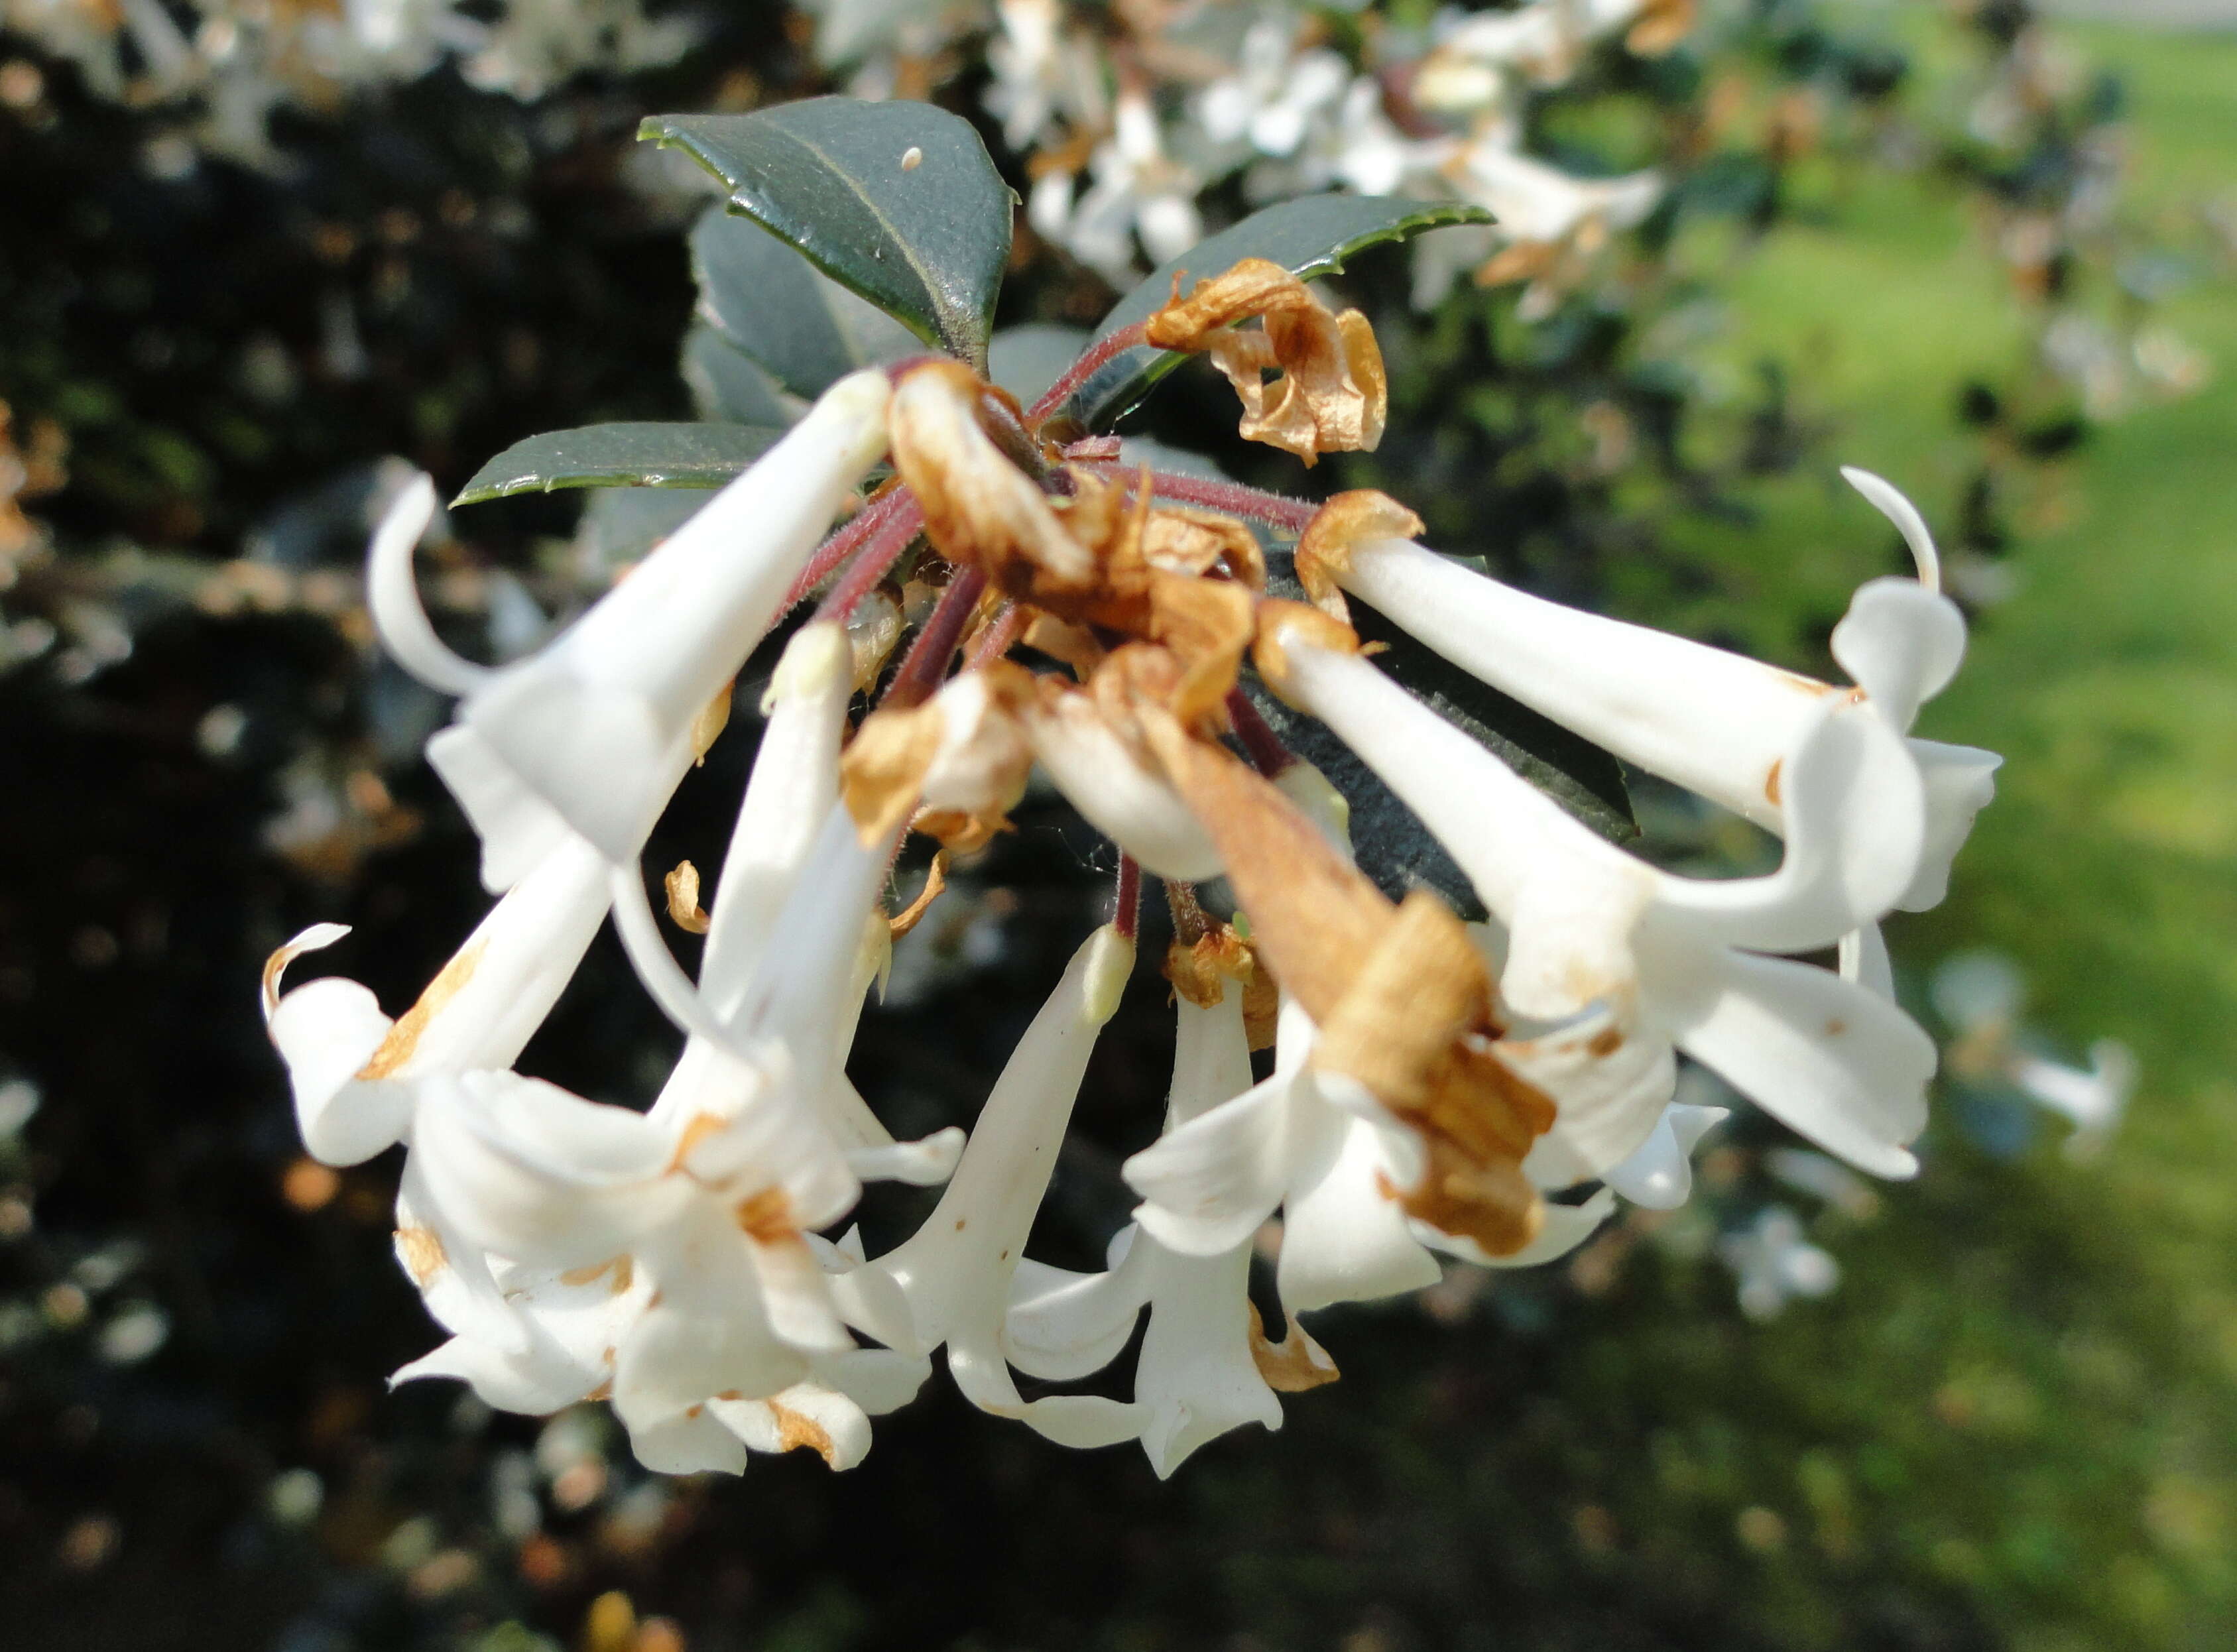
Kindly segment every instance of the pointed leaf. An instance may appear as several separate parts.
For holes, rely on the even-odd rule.
[[[1376,660],[1394,680],[1481,743],[1581,822],[1615,842],[1638,835],[1620,763],[1605,750],[1468,675],[1352,597],[1351,617],[1362,642],[1385,645]],[[1484,913],[1465,875],[1416,817],[1356,754],[1318,721],[1286,705],[1254,676],[1244,677],[1244,690],[1288,748],[1319,767],[1347,800],[1358,864],[1376,885],[1396,900],[1416,885],[1431,888],[1471,920]],[[1277,551],[1270,559],[1269,594],[1303,601],[1287,556]]]
[[[952,352],[983,372],[993,306],[1010,247],[1014,198],[970,123],[926,103],[827,97],[789,103],[742,115],[668,115],[648,117],[639,137],[684,149],[729,188],[729,210],[749,218],[797,249],[826,274],[901,321],[925,342]]]
[[[453,503],[465,505],[531,491],[548,491],[558,488],[627,486],[714,489],[736,477],[783,433],[776,429],[740,424],[615,423],[547,432],[515,444],[482,466]]]
[[[782,427],[795,419],[802,410],[795,398],[789,398],[771,376],[707,322],[696,320],[687,331],[678,370],[690,392],[699,417],[704,421]]]
[[[1246,257],[1270,259],[1308,280],[1338,270],[1358,251],[1444,225],[1491,222],[1489,213],[1459,202],[1431,203],[1399,198],[1326,194],[1287,201],[1264,210],[1200,243],[1164,265],[1119,301],[1096,331],[1098,339],[1149,317],[1171,298],[1175,273],[1184,273],[1184,292],[1193,281],[1217,274]],[[1128,351],[1098,371],[1059,409],[1092,430],[1105,431],[1138,403],[1152,385],[1185,359],[1183,354],[1145,346]]]
[[[810,400],[850,371],[921,353],[921,344],[905,326],[812,267],[798,252],[752,222],[715,207],[703,216],[691,235],[691,253],[703,321],[793,394]]]

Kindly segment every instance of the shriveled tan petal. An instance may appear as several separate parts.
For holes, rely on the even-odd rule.
[[[894,463],[925,511],[927,536],[949,561],[980,568],[1006,593],[1047,607],[1046,598],[1088,589],[1097,582],[1098,569],[1092,554],[1066,529],[1052,498],[989,436],[979,419],[981,382],[960,362],[927,362],[906,373],[894,394],[888,419]]]
[[[1222,1003],[1229,982],[1245,986],[1257,972],[1253,951],[1232,925],[1222,925],[1186,944],[1178,939],[1169,944],[1162,971],[1181,997],[1199,1007],[1209,1008]]]
[[[1386,494],[1372,490],[1354,490],[1335,495],[1319,508],[1301,535],[1294,552],[1297,576],[1314,605],[1333,618],[1349,624],[1349,609],[1336,578],[1348,567],[1352,550],[1360,543],[1380,539],[1415,539],[1424,530],[1420,517]]]
[[[841,757],[841,793],[863,846],[870,846],[887,839],[915,809],[924,778],[940,747],[945,721],[935,701],[909,708],[884,708],[870,713],[857,730]]]
[[[663,878],[668,913],[676,925],[690,933],[703,935],[709,931],[709,917],[700,905],[700,878],[694,863],[687,859],[681,862]]]
[[[1428,1150],[1425,1173],[1415,1186],[1390,1190],[1406,1213],[1446,1233],[1471,1239],[1490,1255],[1512,1254],[1534,1239],[1542,1219],[1541,1203],[1519,1167],[1532,1142],[1554,1122],[1554,1103],[1508,1067],[1493,1045],[1492,985],[1482,961],[1457,918],[1434,896],[1419,889],[1409,895],[1335,1012],[1323,1019],[1312,1057],[1314,1067],[1353,1077],[1420,1135]]]
[[[1269,260],[1250,258],[1197,285],[1185,299],[1178,293],[1145,323],[1145,338],[1158,347],[1205,352],[1234,387],[1244,406],[1240,434],[1289,451],[1310,466],[1322,451],[1371,450],[1379,443],[1387,417],[1387,378],[1369,323],[1356,310],[1334,315],[1294,273]],[[1235,331],[1235,323],[1256,317],[1264,322],[1260,332]],[[1280,369],[1279,379],[1264,382],[1268,369]]]
[[[1187,727],[1209,734],[1224,726],[1224,703],[1228,691],[1234,686],[1240,663],[1256,633],[1255,599],[1244,585],[1152,570],[1150,585],[1151,608],[1148,632],[1152,640],[1171,650],[1182,672],[1168,707]]]
[[[1018,666],[998,661],[951,680],[931,701],[913,708],[882,708],[868,716],[841,758],[841,793],[866,847],[884,839],[914,812],[915,826],[960,853],[981,846],[1006,826],[1006,814],[1023,793],[1032,762],[1031,747],[1018,721],[1017,707],[1035,692],[1031,676]]]
[[[1283,983],[1316,1020],[1335,1010],[1349,989],[1360,959],[1373,951],[1390,923],[1391,905],[1286,796],[1222,747],[1191,737],[1155,703],[1137,706],[1136,717],[1148,748],[1212,839],[1238,899],[1250,918],[1253,947],[1270,960]]]
[[[1087,628],[1064,621],[1045,612],[1036,614],[1020,640],[1024,645],[1070,666],[1079,681],[1086,682],[1105,658],[1105,650]]]
[[[1360,644],[1348,623],[1318,609],[1277,598],[1267,598],[1257,605],[1257,642],[1253,650],[1253,662],[1269,687],[1286,700],[1289,668],[1283,644],[1286,634],[1323,649],[1346,654],[1359,653]]]
[[[949,852],[944,847],[930,863],[924,883],[916,896],[905,909],[888,920],[889,939],[897,940],[912,931],[928,912],[933,903],[946,888]]]
[[[1284,1338],[1277,1344],[1265,1335],[1263,1320],[1255,1304],[1246,1304],[1250,1319],[1249,1335],[1253,1362],[1263,1380],[1277,1392],[1300,1392],[1339,1380],[1340,1374],[1331,1358],[1303,1329],[1294,1315],[1290,1316]]]
[[[1184,507],[1159,506],[1150,514],[1143,538],[1142,555],[1151,567],[1178,574],[1202,575],[1223,567],[1237,580],[1255,591],[1264,591],[1266,567],[1257,538],[1244,523],[1216,511]]]

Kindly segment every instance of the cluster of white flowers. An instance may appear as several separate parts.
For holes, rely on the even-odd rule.
[[[1917,512],[1877,477],[1847,473],[1910,543],[1919,576],[1866,583],[1832,637],[1848,688],[1524,595],[1413,542],[1410,514],[1376,494],[1288,509],[1308,604],[1268,596],[1265,551],[1243,523],[1094,439],[1058,455],[960,363],[918,361],[842,378],[769,451],[539,652],[497,668],[450,653],[418,604],[411,561],[435,503],[424,478],[402,494],[373,539],[368,601],[392,654],[459,706],[426,754],[478,833],[492,912],[401,1017],[346,977],[280,989],[289,962],[347,931],[319,925],[274,954],[264,1002],[310,1151],[340,1166],[404,1145],[396,1251],[451,1339],[398,1376],[463,1378],[492,1405],[533,1413],[609,1398],[648,1466],[737,1471],[749,1451],[810,1446],[842,1468],[868,1450],[870,1419],[914,1395],[936,1350],[973,1404],[1072,1446],[1138,1440],[1159,1472],[1244,1421],[1279,1426],[1279,1395],[1336,1376],[1297,1314],[1435,1284],[1444,1263],[1528,1265],[1567,1252],[1626,1199],[1664,1209],[1685,1201],[1692,1147],[1722,1112],[1674,1099],[1679,1051],[1830,1153],[1881,1177],[1912,1175],[1935,1046],[1893,1001],[1879,919],[1937,902],[1997,760],[1908,732],[1957,668],[1966,637]],[[845,1065],[894,926],[883,910],[895,852],[912,829],[968,855],[1000,830],[1034,765],[1127,855],[1117,916],[1084,938],[971,1127],[896,1141]],[[1720,882],[1672,876],[1597,836],[1367,658],[1343,615],[1363,602],[1461,667],[1616,754],[1783,837],[1776,873]],[[1098,1274],[1074,1274],[1023,1254],[1094,1044],[1134,967],[1136,866],[1166,881],[1175,912],[1173,1070],[1162,1132],[1124,1166],[1140,1203]],[[1357,315],[1330,316],[1276,267],[1248,260],[1146,324],[1151,342],[1212,352],[1238,380],[1250,430],[1297,451],[1372,445],[1382,420],[1379,364]],[[667,949],[639,865],[649,833],[726,715],[730,682],[796,594],[829,570],[838,581],[785,647],[763,702],[766,727],[709,911],[687,867],[670,876],[668,912],[706,939],[696,981]],[[648,991],[687,1039],[649,1109],[591,1100],[512,1070],[610,913]],[[1237,682],[1246,657],[1269,688],[1336,732],[1415,812],[1468,875],[1489,920],[1468,925],[1427,891],[1393,905],[1354,866],[1342,796],[1253,721]],[[848,729],[856,688],[877,682],[901,628],[849,622],[919,529],[954,572],[878,706]],[[874,1257],[848,1218],[869,1180],[945,1188],[914,1236]],[[1072,1384],[1122,1354],[1147,1310],[1131,1393],[1020,1392],[1014,1375]],[[1283,1335],[1270,1337],[1250,1289],[1253,1256],[1271,1248]],[[897,481],[827,539],[872,467],[890,454]],[[1072,669],[1036,676],[1006,655],[1017,641]],[[1810,1291],[1787,1259],[1754,1294]],[[1838,970],[1795,956],[1838,948]]]
[[[584,69],[630,72],[673,63],[693,43],[700,29],[688,19],[649,19],[640,0],[506,0],[488,17],[450,0],[352,0],[333,6],[289,4],[271,0],[0,0],[0,26],[32,39],[46,52],[74,64],[94,95],[136,107],[177,107],[190,117],[150,155],[158,171],[190,169],[197,149],[261,168],[278,163],[268,118],[279,108],[324,110],[353,92],[379,83],[413,80],[448,61],[477,89],[534,100]]]
[[[922,95],[951,44],[988,30],[987,108],[1033,174],[1028,219],[1038,233],[1120,286],[1202,239],[1201,195],[1234,178],[1253,201],[1268,201],[1334,189],[1472,202],[1492,211],[1496,225],[1452,228],[1424,237],[1416,253],[1415,301],[1431,307],[1463,273],[1487,285],[1526,280],[1525,316],[1542,316],[1585,277],[1612,234],[1640,223],[1661,197],[1662,181],[1652,170],[1610,179],[1580,179],[1525,152],[1524,108],[1529,96],[1570,81],[1596,45],[1614,41],[1641,55],[1667,51],[1692,25],[1693,0],[1532,0],[1513,11],[1441,10],[1426,29],[1409,29],[1376,14],[1361,32],[1360,63],[1333,49],[1314,10],[1275,0],[1255,6],[1195,0],[1146,0],[1105,8],[1061,0],[993,0],[992,6],[823,0],[816,44],[826,67],[851,72],[855,95]]]

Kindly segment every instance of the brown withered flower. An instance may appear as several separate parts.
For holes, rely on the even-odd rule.
[[[1296,274],[1269,260],[1247,259],[1181,295],[1177,274],[1173,298],[1145,324],[1145,340],[1161,348],[1207,354],[1234,387],[1245,409],[1238,431],[1244,438],[1281,447],[1310,466],[1323,451],[1371,451],[1379,444],[1387,416],[1388,385],[1380,351],[1366,317],[1355,309],[1332,313]],[[1264,324],[1257,330],[1237,326],[1255,317]],[[1270,384],[1264,376],[1271,369],[1281,375]]]

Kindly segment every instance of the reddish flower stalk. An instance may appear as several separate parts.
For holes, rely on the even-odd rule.
[[[1235,734],[1255,767],[1269,780],[1277,776],[1296,760],[1241,688],[1230,689],[1224,704]]]
[[[990,622],[981,630],[966,661],[966,670],[974,669],[1003,657],[1017,641],[1026,626],[1025,610],[1015,602],[1006,602]]]
[[[824,541],[792,583],[780,613],[787,613],[847,560],[901,509],[917,503],[905,488],[898,487],[864,507],[857,515]]]
[[[1140,914],[1141,869],[1132,856],[1122,853],[1118,865],[1113,926],[1122,937],[1131,941],[1138,937]]]
[[[973,567],[959,570],[939,598],[881,700],[881,706],[905,708],[922,703],[939,688],[970,618],[976,609],[987,582],[984,572]]]
[[[1027,423],[1037,425],[1047,417],[1100,368],[1123,352],[1145,344],[1145,324],[1138,323],[1120,329],[1091,346],[1027,411]]]
[[[1259,521],[1294,535],[1303,531],[1320,509],[1319,505],[1232,483],[1154,471],[1154,491],[1160,497],[1178,503],[1199,505]]]
[[[888,497],[900,502],[867,540],[818,609],[816,619],[844,621],[862,599],[874,590],[923,527],[923,512],[914,496],[903,489]]]

